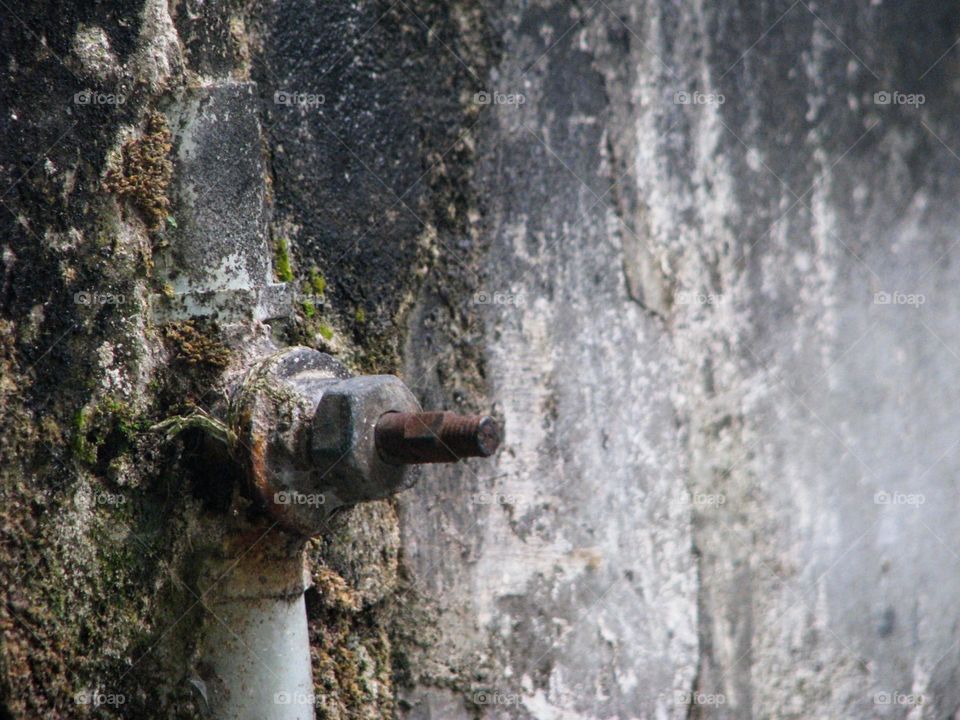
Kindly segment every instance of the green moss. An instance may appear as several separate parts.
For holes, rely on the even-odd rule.
[[[312,318],[316,314],[316,310],[313,302],[309,300],[302,301],[302,308],[304,313],[307,318]]]
[[[310,276],[309,280],[310,286],[313,292],[318,295],[323,295],[327,284],[325,279],[316,266],[310,269]]]
[[[357,308],[355,312],[355,318],[358,323],[365,323],[366,319],[365,311],[361,308]]]
[[[128,404],[108,397],[105,406],[116,421],[116,427],[124,439],[132,443],[137,436],[149,430],[151,426],[150,419],[140,414]]]
[[[318,328],[318,332],[324,339],[328,341],[332,339],[334,335],[334,331],[332,327],[325,323],[321,323]]]
[[[98,464],[101,448],[108,443],[111,447],[111,456],[127,451],[135,442],[138,436],[149,429],[150,423],[146,418],[138,414],[129,404],[109,396],[95,405],[85,407],[76,413],[74,417],[71,447],[74,458],[80,462],[92,466]]]
[[[86,408],[79,410],[75,415],[73,425],[73,435],[71,441],[71,449],[75,458],[80,462],[92,465],[96,462],[97,456],[96,444],[89,441],[88,436],[91,412]]]
[[[274,252],[274,272],[278,280],[282,282],[291,282],[294,278],[289,252],[288,242],[285,238],[281,238],[276,241]]]

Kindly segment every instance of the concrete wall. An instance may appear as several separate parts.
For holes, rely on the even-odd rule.
[[[505,425],[505,443],[495,460],[428,469],[413,491],[339,515],[310,551],[314,588],[307,593],[319,717],[500,718],[951,718],[959,712],[960,629],[955,616],[958,443],[951,422],[960,365],[956,255],[960,154],[957,8],[917,2],[824,5],[807,2],[389,3],[362,5],[285,0],[266,6],[148,2],[93,8],[37,4],[2,23],[2,249],[0,377],[4,487],[2,694],[7,716],[193,717],[203,711],[203,669],[196,666],[195,540],[222,509],[190,442],[164,443],[145,428],[216,389],[227,339],[217,327],[169,327],[151,319],[149,299],[165,292],[152,271],[182,228],[149,228],[148,199],[121,195],[105,178],[128,138],[143,138],[150,111],[171,120],[172,199],[183,204],[182,119],[201,85],[249,82],[260,127],[260,161],[245,129],[222,159],[227,183],[216,212],[241,220],[245,197],[266,198],[255,219],[270,247],[287,246],[294,286],[323,297],[272,323],[275,339],[331,351],[358,372],[399,372],[428,406],[493,412]],[[129,94],[124,105],[90,107],[71,100],[84,87]],[[99,692],[126,699],[97,709],[81,700]],[[78,292],[123,296],[121,302],[77,302]],[[313,94],[317,102],[277,101],[277,92]],[[183,206],[182,219],[211,211]]]
[[[402,499],[404,536],[417,577],[445,609],[447,645],[436,650],[437,663],[468,648],[494,664],[490,717],[685,717],[691,690],[704,717],[954,717],[959,646],[950,577],[956,566],[956,445],[949,407],[960,350],[951,319],[958,307],[953,291],[959,137],[948,118],[956,104],[954,43],[957,17],[953,10],[880,4],[842,9],[802,3],[742,6],[651,3],[521,8],[501,15],[502,57],[482,80],[486,90],[524,94],[526,103],[487,106],[476,133],[478,194],[487,200],[480,236],[490,246],[477,272],[492,304],[481,309],[489,386],[506,422],[508,446],[496,469],[465,473],[453,482],[488,493],[491,503],[466,513],[462,492],[436,498],[429,482]],[[414,331],[410,355],[415,375],[431,365]],[[421,690],[423,707],[443,707],[444,691]]]

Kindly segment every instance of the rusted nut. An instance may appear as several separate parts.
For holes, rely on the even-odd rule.
[[[491,417],[476,415],[460,415],[450,412],[432,412],[412,413],[390,412],[382,416],[376,424],[375,439],[377,449],[381,457],[390,464],[410,464],[455,462],[467,457],[488,457],[495,452],[500,442],[499,428]]]
[[[472,456],[490,456],[499,444],[499,431],[491,418],[480,416],[461,416],[448,412],[422,413],[414,395],[399,378],[388,375],[350,377],[346,369],[330,356],[308,348],[291,348],[258,362],[237,385],[231,399],[228,417],[233,457],[244,469],[251,496],[285,529],[307,537],[324,531],[329,514],[337,507],[385,498],[412,485],[417,474],[410,464],[453,461]]]
[[[311,453],[311,427],[316,407],[326,389],[349,377],[348,371],[330,356],[308,348],[296,347],[269,357],[254,366],[240,382],[234,393],[229,412],[230,423],[237,439],[233,452],[235,459],[244,469],[251,494],[283,528],[309,537],[322,531],[329,513],[338,504],[331,483],[316,470]]]
[[[336,488],[337,498],[340,502],[350,503],[384,498],[409,486],[408,477],[404,467],[386,462],[376,450],[375,429],[378,420],[386,413],[415,413],[421,410],[413,394],[398,378],[388,375],[354,377],[337,383],[326,389],[317,407],[312,426],[312,451],[316,471]]]

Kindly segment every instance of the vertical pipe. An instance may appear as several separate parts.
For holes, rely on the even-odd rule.
[[[210,576],[211,584],[204,602],[209,615],[202,647],[202,668],[212,717],[221,720],[314,720],[314,695],[307,620],[304,597],[303,554],[298,551],[295,558],[271,558],[243,556],[231,562],[221,562]]]

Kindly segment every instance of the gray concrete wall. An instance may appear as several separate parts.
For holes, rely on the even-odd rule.
[[[460,656],[464,644],[499,667],[491,678],[490,717],[847,717],[953,717],[957,710],[958,625],[951,604],[956,557],[956,435],[951,423],[952,376],[960,367],[953,317],[958,137],[949,117],[955,105],[955,13],[945,8],[890,6],[827,7],[802,3],[743,6],[646,4],[527,7],[503,14],[503,57],[483,80],[486,89],[525,95],[525,104],[488,106],[476,131],[479,195],[490,199],[480,235],[489,245],[478,282],[494,303],[481,309],[490,387],[507,426],[508,448],[495,468],[456,480],[489,493],[491,503],[464,514],[462,493],[438,501],[428,483],[402,499],[404,534],[417,576],[446,609],[448,645],[433,657]],[[424,707],[442,706],[443,691],[425,690]],[[415,344],[410,353],[416,372],[429,363]],[[452,557],[432,542],[439,536],[459,552]],[[682,708],[691,691],[707,706]]]

